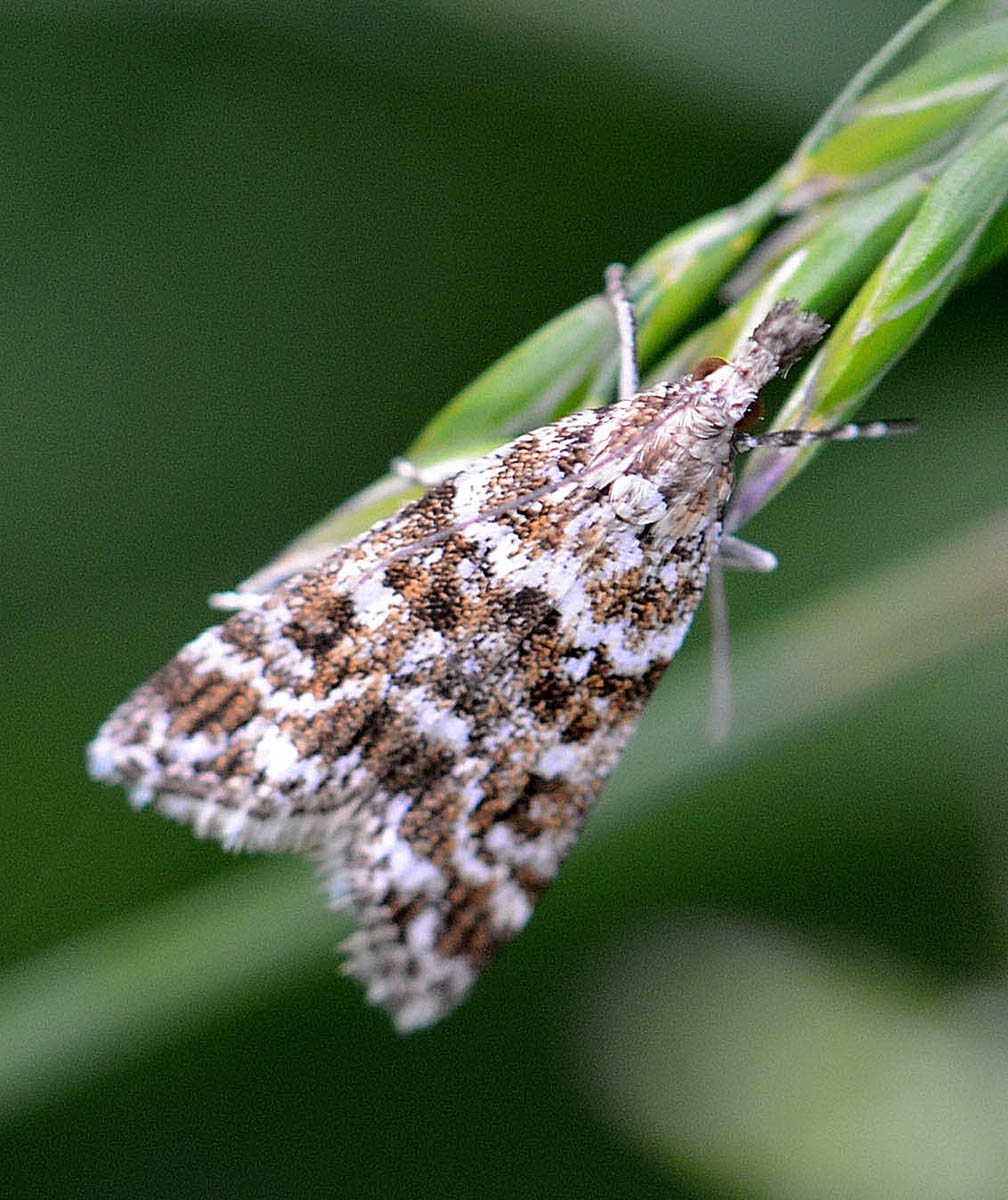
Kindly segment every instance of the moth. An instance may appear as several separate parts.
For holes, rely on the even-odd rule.
[[[745,564],[761,553],[721,531],[737,453],[760,444],[783,445],[889,432],[884,426],[749,434],[761,388],[820,341],[827,326],[788,300],[774,305],[731,361],[707,360],[693,375],[640,392],[602,409],[576,412],[487,454],[306,570],[202,633],[111,714],[88,749],[94,779],[125,786],[135,807],[149,806],[234,850],[302,852],[315,859],[334,907],[348,906],[358,929],[344,945],[348,970],[403,1031],[432,1024],[456,1007],[500,948],[522,929],[567,855],[661,676],[683,642],[715,560]],[[623,306],[624,350],[632,322]]]

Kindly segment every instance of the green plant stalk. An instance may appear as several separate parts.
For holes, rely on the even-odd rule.
[[[933,0],[866,64],[801,142],[791,159],[746,201],[695,221],[664,239],[630,268],[627,283],[637,316],[642,363],[650,378],[677,378],[706,356],[728,357],[775,300],[791,296],[829,318],[851,306],[781,412],[784,423],[840,424],[921,333],[954,286],[1001,261],[1008,250],[1003,180],[1008,169],[1008,149],[999,131],[1008,107],[1008,20],[981,21],[965,30],[957,26],[892,77],[881,76],[915,47],[922,34],[941,35],[938,18],[965,10],[961,0]],[[507,440],[579,407],[600,405],[613,397],[619,351],[614,317],[603,295],[584,300],[536,332],[460,392],[427,426],[405,452],[410,463],[437,478]],[[342,505],[241,586],[241,590],[266,591],[423,491],[416,480],[391,473]],[[748,465],[729,520],[733,529],[749,518],[809,462],[811,451],[778,458],[760,456]],[[747,288],[724,313],[682,340],[755,247],[753,265],[735,277]],[[885,336],[866,337],[866,323],[877,324],[881,305],[908,309],[907,319],[885,318]],[[758,243],[778,214],[799,214],[759,247]],[[912,287],[929,301],[917,303],[905,290]]]
[[[967,269],[980,238],[1008,198],[1008,125],[1006,121],[956,155],[935,183],[899,239],[858,292],[774,422],[776,428],[839,424],[848,418],[857,405],[920,336]],[[741,526],[799,473],[815,454],[804,450],[762,454],[749,465],[735,491],[726,525],[731,531]]]

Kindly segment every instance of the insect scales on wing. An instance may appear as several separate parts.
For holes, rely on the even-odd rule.
[[[456,1007],[499,948],[521,930],[567,855],[657,682],[685,636],[716,555],[744,561],[750,548],[720,531],[737,452],[761,441],[744,432],[762,386],[819,342],[827,328],[818,317],[784,301],[774,306],[731,362],[707,362],[695,375],[636,394],[605,409],[574,413],[486,455],[304,572],[196,638],[112,714],[89,749],[93,777],[126,786],[136,807],[149,805],[234,849],[306,851],[317,861],[334,904],[348,905],[358,929],[345,944],[347,968],[404,1031],[432,1023]],[[846,431],[763,435],[766,444],[795,444],[817,437],[853,436]]]

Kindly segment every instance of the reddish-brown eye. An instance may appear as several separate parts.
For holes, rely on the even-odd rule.
[[[726,360],[718,357],[709,357],[702,360],[694,369],[691,376],[694,381],[700,381],[720,368],[726,365]]]
[[[763,419],[763,406],[761,397],[758,397],[748,405],[739,421],[736,424],[736,429],[740,431],[747,431],[755,427]]]

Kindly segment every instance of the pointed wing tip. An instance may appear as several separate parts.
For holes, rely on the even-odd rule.
[[[133,808],[147,807],[156,797],[156,779],[160,771],[154,752],[143,733],[143,724],[128,702],[113,713],[101,726],[85,751],[86,772],[93,781],[112,786],[123,786],[127,791]]]
[[[370,923],[356,929],[338,948],[346,956],[341,970],[363,986],[369,1003],[384,1010],[399,1034],[408,1034],[433,1026],[449,1015],[465,999],[479,978],[480,972],[465,956],[444,954],[428,939],[411,936],[417,925],[415,920],[402,929],[387,917],[372,919]],[[357,912],[358,919],[369,920]]]

